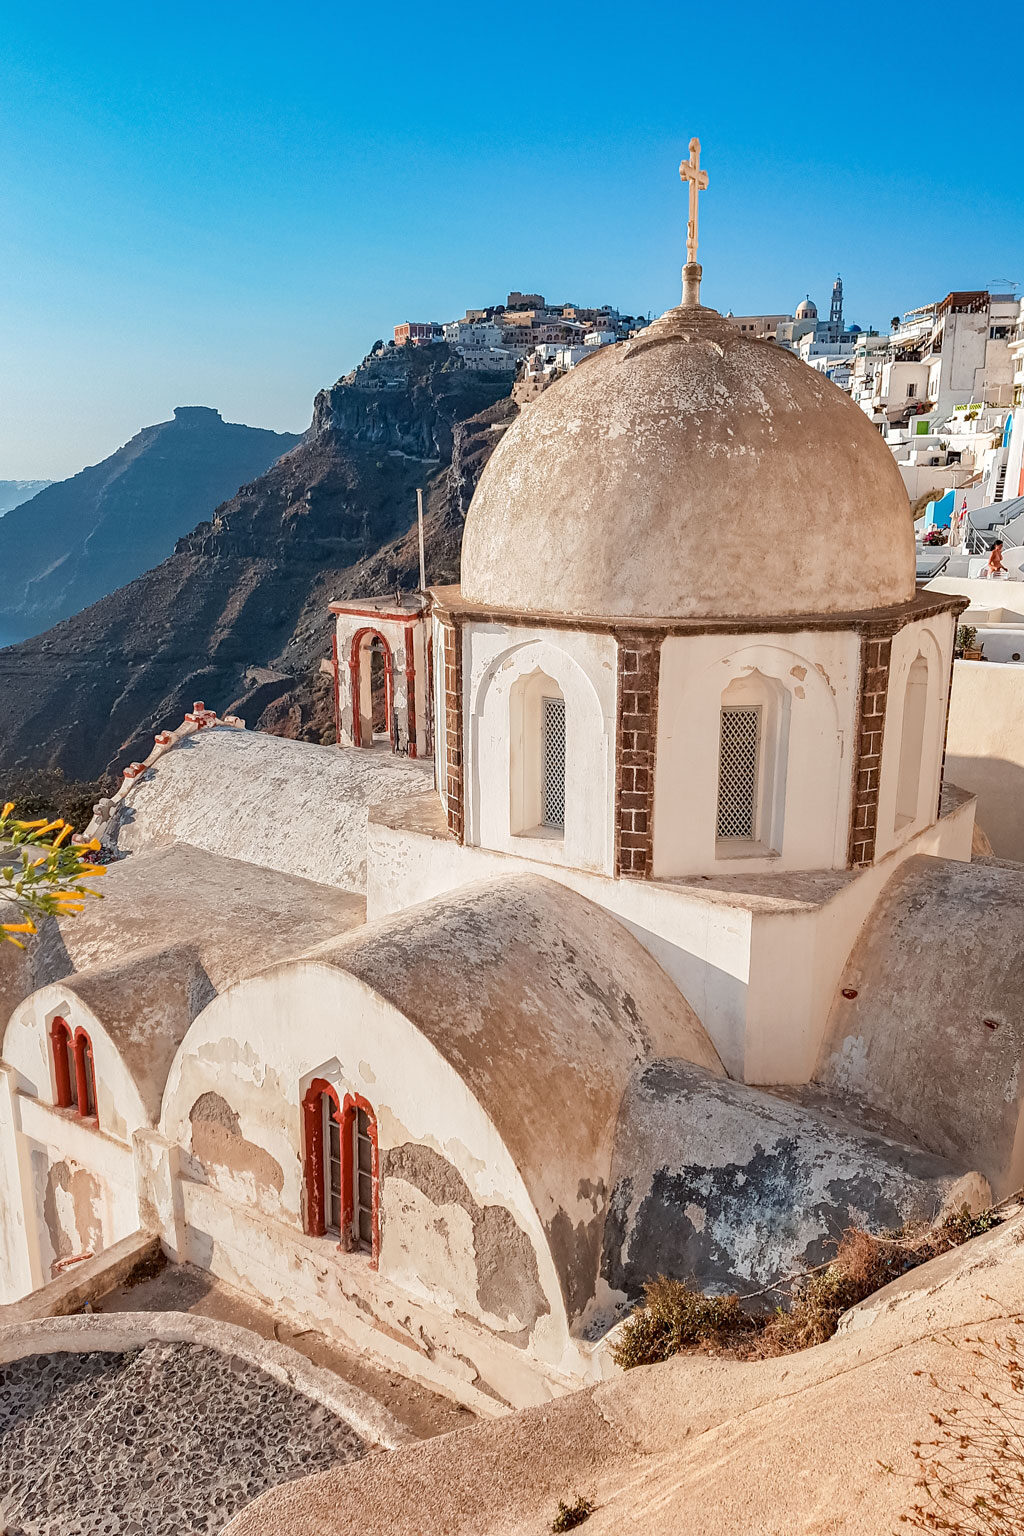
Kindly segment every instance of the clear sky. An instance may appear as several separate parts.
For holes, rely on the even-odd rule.
[[[695,132],[712,182],[700,213],[705,302],[734,312],[788,310],[808,291],[823,307],[837,269],[844,275],[848,320],[884,327],[893,313],[958,288],[1024,278],[1024,194],[1015,153],[1000,148],[1017,110],[994,33],[978,48],[960,6],[701,4],[559,0],[533,6],[352,0],[180,0],[176,5],[0,2],[0,478],[62,477],[106,456],[144,424],[168,418],[177,403],[213,404],[229,419],[294,431],[308,426],[312,399],[402,319],[442,320],[504,297],[511,287],[644,313],[677,302],[686,203],[676,166]]]

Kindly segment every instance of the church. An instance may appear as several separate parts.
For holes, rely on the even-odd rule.
[[[1023,867],[975,856],[974,801],[944,777],[944,741],[959,598],[917,589],[911,508],[892,454],[858,406],[789,351],[743,334],[702,302],[696,253],[699,146],[690,146],[690,231],[682,303],[629,340],[603,347],[525,407],[487,462],[466,519],[460,586],[332,605],[338,746],[313,746],[259,734],[198,704],[98,808],[91,828],[109,857],[103,900],[73,919],[48,919],[28,949],[0,948],[0,1303],[13,1301],[137,1230],[156,1232],[170,1261],[205,1268],[289,1322],[341,1339],[486,1414],[542,1401],[611,1372],[608,1333],[659,1273],[747,1295],[822,1257],[851,1221],[879,1230],[965,1204],[976,1209],[1024,1183]]]

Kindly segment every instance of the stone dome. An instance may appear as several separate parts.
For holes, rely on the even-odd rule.
[[[808,295],[797,307],[795,313],[796,320],[809,319],[816,319],[818,314],[817,307]]]
[[[462,595],[468,602],[516,611],[616,618],[746,618],[870,610],[908,602],[915,593],[915,545],[908,495],[891,452],[865,414],[830,381],[776,344],[746,337],[714,310],[674,309],[633,339],[598,350],[523,410],[486,465],[467,516],[462,551]]]

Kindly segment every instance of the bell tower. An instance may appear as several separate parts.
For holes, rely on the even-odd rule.
[[[831,327],[835,329],[835,339],[837,340],[844,327],[843,316],[843,286],[841,276],[837,276],[833,286],[829,322]]]

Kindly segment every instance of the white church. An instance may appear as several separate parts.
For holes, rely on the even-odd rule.
[[[110,853],[104,900],[74,919],[50,919],[26,951],[0,947],[0,1302],[13,1301],[139,1229],[157,1233],[170,1260],[208,1269],[296,1326],[317,1327],[486,1412],[541,1401],[610,1370],[605,1337],[654,1274],[674,1274],[714,1291],[752,1292],[821,1255],[851,1220],[879,1228],[1001,1195],[1024,1181],[1023,867],[973,857],[975,803],[942,776],[957,597],[917,590],[911,508],[892,454],[857,405],[787,350],[744,335],[699,301],[695,200],[706,179],[691,145],[691,220],[683,302],[631,340],[602,348],[525,408],[490,457],[466,519],[460,587],[334,606],[338,748],[256,735],[198,705],[99,808],[93,827]]]

